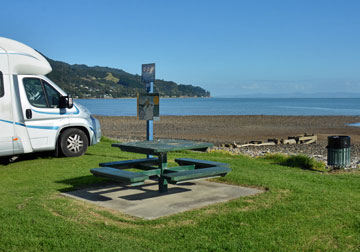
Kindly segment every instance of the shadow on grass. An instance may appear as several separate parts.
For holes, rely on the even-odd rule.
[[[128,157],[116,156],[112,155],[100,154],[95,153],[97,154],[91,153],[85,153],[86,156],[96,156],[110,158],[115,158],[121,160],[126,160],[130,158]]]
[[[7,165],[13,163],[15,163],[25,161],[39,159],[51,159],[56,158],[54,151],[48,151],[46,152],[39,152],[24,154],[18,155],[20,156],[15,156],[1,157],[0,160],[0,165]]]
[[[64,158],[62,155],[56,156],[53,151],[47,151],[45,152],[37,152],[24,154],[12,156],[0,157],[0,165],[6,166],[12,163],[15,163],[25,161],[40,159],[49,159]],[[94,156],[110,158],[115,158],[119,160],[126,160],[129,158],[127,157],[99,154],[85,153],[84,155],[89,156]]]
[[[109,201],[118,198],[129,201],[134,201],[141,200],[158,197],[190,191],[191,189],[180,187],[172,187],[168,189],[168,192],[164,193],[160,193],[157,189],[158,181],[153,181],[150,183],[146,183],[142,185],[135,186],[131,186],[126,184],[117,183],[104,179],[99,178],[90,175],[86,176],[79,177],[58,181],[56,183],[71,185],[72,187],[61,189],[59,191],[65,194],[79,198],[91,201]],[[106,196],[108,194],[113,194],[114,197],[110,197]],[[185,185],[195,185],[192,183],[188,183]],[[115,195],[118,192],[120,196]],[[135,192],[131,194],[131,192]]]
[[[104,186],[109,185],[114,183],[111,181],[93,176],[94,175],[86,175],[88,176],[84,176],[73,178],[57,181],[55,181],[56,183],[70,185],[71,187],[64,188],[59,190],[61,192],[67,192],[91,187]]]

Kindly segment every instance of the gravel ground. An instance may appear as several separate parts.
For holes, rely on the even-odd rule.
[[[215,149],[222,149],[235,153],[239,153],[251,156],[255,156],[279,152],[289,154],[305,154],[314,157],[319,160],[326,161],[327,157],[327,136],[334,135],[346,135],[351,136],[352,150],[351,148],[352,166],[357,167],[360,163],[360,127],[356,127],[348,126],[348,124],[360,122],[360,116],[260,116],[162,116],[159,122],[154,122],[154,138],[185,139],[211,142],[215,144]],[[96,116],[100,121],[102,129],[103,135],[123,141],[138,140],[144,140],[146,135],[146,122],[138,120],[136,117],[112,117]],[[252,140],[257,140],[266,141],[270,138],[286,139],[290,136],[300,135],[306,133],[318,135],[318,143],[307,145],[283,145],[234,148],[222,147],[225,144],[231,144],[233,143],[242,144]]]
[[[216,146],[212,149],[219,150],[224,150],[236,154],[241,154],[253,157],[262,156],[271,153],[281,153],[291,155],[301,154],[309,156],[314,158],[319,161],[327,163],[327,153],[326,144],[315,144],[303,145],[304,144],[285,145],[281,144],[272,146],[250,146],[238,148],[233,148],[221,146]],[[351,144],[351,168],[359,168],[360,164],[360,144]]]

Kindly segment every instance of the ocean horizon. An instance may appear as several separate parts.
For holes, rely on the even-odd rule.
[[[360,116],[360,98],[160,98],[160,116],[214,115],[262,115],[303,116]],[[76,99],[75,101],[82,105],[86,106],[90,110],[92,114],[104,116],[137,116],[137,103],[136,98],[129,98],[123,99]]]

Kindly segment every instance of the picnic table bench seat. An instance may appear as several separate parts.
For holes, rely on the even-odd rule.
[[[208,168],[204,168],[192,170],[188,170],[163,174],[163,177],[166,178],[169,183],[175,184],[179,182],[181,182],[193,180],[203,178],[207,178],[219,176],[225,176],[229,171],[230,173],[231,169],[227,167],[212,167]]]
[[[168,191],[168,183],[174,184],[192,180],[210,178],[220,176],[224,176],[231,171],[228,164],[206,160],[202,160],[186,158],[179,158],[174,160],[178,163],[178,166],[172,166],[171,161],[168,167],[168,152],[184,150],[193,150],[204,151],[214,144],[208,143],[184,140],[164,139],[157,140],[144,141],[125,143],[116,143],[111,146],[118,147],[123,151],[154,156],[158,158],[149,158],[130,160],[115,161],[115,162],[100,163],[100,168],[91,169],[91,173],[99,177],[104,177],[119,182],[128,183],[133,186],[143,184],[145,180],[150,179],[158,180],[159,190],[160,193]],[[126,170],[130,168],[134,168],[142,171]]]
[[[100,168],[95,168],[90,170],[95,176],[108,178],[115,181],[125,183],[133,184],[134,185],[143,183],[147,178],[148,180],[149,176],[138,172],[133,172],[121,170],[109,167],[102,167]]]
[[[229,164],[218,162],[206,160],[193,159],[189,158],[178,158],[174,160],[181,166],[184,165],[195,165],[195,169],[213,167],[225,167],[229,168]]]
[[[109,167],[121,169],[132,168],[136,168],[136,166],[156,165],[157,165],[159,161],[159,159],[157,158],[147,158],[143,159],[127,160],[111,162],[104,163],[100,163],[99,166],[104,167]]]

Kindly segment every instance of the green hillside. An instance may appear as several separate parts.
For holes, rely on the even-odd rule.
[[[47,76],[73,97],[84,98],[108,98],[131,97],[136,97],[138,92],[144,92],[145,88],[144,83],[141,82],[141,76],[136,74],[131,74],[119,69],[98,66],[92,67],[77,64],[73,65],[49,59],[48,60],[54,70]],[[161,96],[170,97],[209,97],[210,93],[202,88],[197,86],[178,84],[172,81],[156,80],[154,91],[160,93]]]

